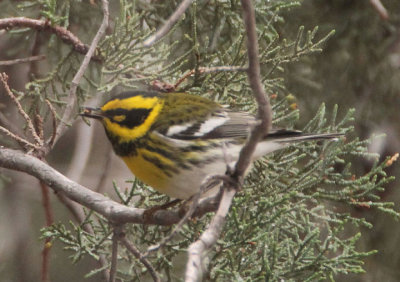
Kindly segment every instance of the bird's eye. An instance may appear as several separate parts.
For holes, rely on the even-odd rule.
[[[116,122],[121,122],[125,120],[126,118],[126,116],[124,115],[116,115],[111,118]]]

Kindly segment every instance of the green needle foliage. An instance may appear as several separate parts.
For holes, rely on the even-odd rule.
[[[321,107],[303,128],[304,132],[342,132],[347,137],[336,141],[301,143],[273,154],[255,163],[245,182],[243,189],[236,196],[223,231],[214,249],[208,254],[206,279],[212,281],[298,281],[335,280],[338,274],[363,273],[363,259],[376,251],[357,249],[357,242],[361,235],[361,227],[374,228],[365,218],[354,216],[352,207],[379,210],[395,218],[399,217],[392,203],[381,201],[379,195],[385,184],[393,179],[384,173],[389,161],[380,162],[366,150],[369,141],[351,137],[354,111],[350,110],[344,117],[338,117],[338,106],[326,110],[322,96],[316,98]],[[234,68],[247,66],[247,57],[240,1],[195,1],[167,36],[150,48],[143,47],[142,42],[158,28],[172,13],[180,1],[121,1],[111,3],[111,25],[96,54],[102,60],[91,63],[77,92],[80,105],[96,94],[105,98],[118,89],[170,88],[176,85],[175,91],[186,91],[212,99],[236,109],[255,113],[256,105],[247,82],[247,73]],[[307,58],[320,51],[333,32],[320,33],[316,26],[309,30],[299,25],[293,37],[282,38],[280,30],[285,28],[286,19],[281,15],[289,15],[292,8],[302,4],[298,1],[274,1],[255,1],[263,85],[271,99],[275,126],[293,128],[300,115],[294,95],[288,92],[283,79],[285,69],[301,58]],[[50,119],[42,100],[47,99],[55,106],[60,117],[72,79],[83,57],[54,35],[42,36],[42,48],[48,55],[48,64],[38,73],[34,74],[20,97],[32,113],[38,111]],[[42,239],[49,238],[57,244],[62,244],[74,263],[87,256],[97,259],[103,254],[110,263],[113,226],[98,214],[87,210],[87,220],[81,224],[61,222],[42,229]],[[102,17],[99,0],[92,4],[76,1],[54,1],[27,1],[14,7],[18,14],[31,17],[39,16],[54,25],[60,25],[76,31],[76,35],[84,42],[91,42]],[[148,259],[166,281],[182,280],[187,248],[207,226],[212,215],[211,213],[186,224],[175,238],[160,250],[149,255]],[[130,188],[113,187],[121,203],[137,207],[149,207],[167,202],[168,198],[157,193],[137,180],[127,182]],[[132,225],[124,226],[125,235],[141,252],[158,243],[171,232],[173,227]],[[117,278],[123,281],[139,281],[149,277],[148,270],[126,249],[119,246]],[[349,160],[375,159],[374,165],[366,174],[356,174]],[[33,31],[25,29],[6,35],[12,40],[20,40],[24,35],[34,41]],[[86,277],[96,277],[103,268],[89,270]],[[94,230],[94,235],[86,232],[85,225]],[[228,67],[223,70],[212,71],[212,67]]]

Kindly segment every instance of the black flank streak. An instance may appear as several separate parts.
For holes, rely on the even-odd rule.
[[[144,159],[158,167],[159,169],[163,171],[164,174],[170,177],[172,176],[172,173],[170,172],[177,173],[178,171],[178,170],[168,165],[161,163],[159,159],[145,155],[142,155],[142,156]]]

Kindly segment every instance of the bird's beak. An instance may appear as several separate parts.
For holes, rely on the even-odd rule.
[[[79,114],[80,116],[90,118],[101,120],[105,117],[103,113],[102,113],[100,108],[84,107],[83,108],[83,112]]]

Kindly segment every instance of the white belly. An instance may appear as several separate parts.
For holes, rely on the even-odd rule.
[[[182,199],[187,199],[198,192],[203,182],[207,176],[216,175],[224,175],[227,170],[227,164],[229,164],[230,168],[234,168],[239,156],[240,151],[242,147],[237,145],[230,145],[232,146],[221,148],[216,148],[211,151],[204,153],[205,154],[204,158],[213,157],[214,161],[201,166],[194,166],[189,169],[183,169],[171,179],[171,181],[168,185],[167,189],[163,189],[163,192],[170,196],[170,197]],[[269,153],[282,148],[286,146],[282,143],[268,142],[262,142],[258,144],[253,155],[253,160],[257,159]],[[210,196],[218,191],[219,185],[218,185],[201,196]]]

